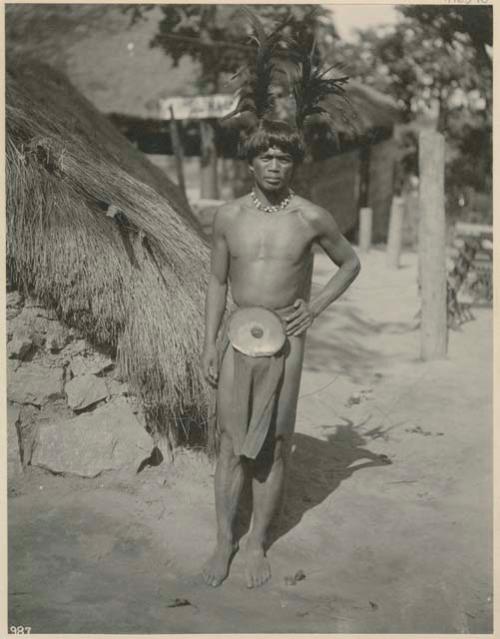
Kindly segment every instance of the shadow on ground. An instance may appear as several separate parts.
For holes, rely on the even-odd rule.
[[[349,420],[341,418],[344,423],[320,426],[327,432],[334,430],[332,434],[327,434],[326,439],[319,439],[300,433],[294,434],[294,446],[287,484],[287,492],[283,512],[271,531],[268,546],[269,547],[298,524],[306,512],[320,504],[356,471],[391,464],[389,458],[384,455],[376,454],[364,447],[368,441],[355,430],[361,425],[355,425]],[[237,534],[240,539],[249,530],[252,507],[251,489],[247,482],[242,500],[240,524]]]
[[[398,346],[400,342],[392,342],[386,339],[387,335],[404,336],[414,333],[417,340],[416,320],[392,322],[382,322],[361,316],[348,306],[339,306],[325,311],[324,315],[318,323],[317,329],[308,333],[304,370],[319,372],[336,370],[350,376],[354,382],[363,383],[364,377],[374,371],[388,366],[395,362],[412,359],[412,348],[401,351]]]

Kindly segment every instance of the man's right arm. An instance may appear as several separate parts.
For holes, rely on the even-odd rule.
[[[216,344],[217,335],[225,309],[228,284],[229,258],[229,252],[225,234],[224,211],[219,209],[214,217],[213,228],[211,258],[211,266],[205,306],[205,335],[202,359],[203,372],[207,380],[213,385],[217,384],[218,374]]]

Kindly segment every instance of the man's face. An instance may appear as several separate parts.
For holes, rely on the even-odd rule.
[[[264,191],[279,191],[287,188],[292,178],[294,167],[293,159],[291,155],[276,147],[272,147],[267,150],[262,152],[253,159],[249,169],[253,173],[257,186]]]

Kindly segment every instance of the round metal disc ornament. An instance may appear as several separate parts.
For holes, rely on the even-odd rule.
[[[284,345],[286,338],[282,322],[279,316],[271,310],[260,307],[248,307],[236,310],[232,315],[229,321],[228,336],[233,348],[246,355],[253,357],[271,356],[278,352]]]

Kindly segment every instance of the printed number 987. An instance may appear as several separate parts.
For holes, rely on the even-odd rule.
[[[31,632],[31,627],[25,626],[10,626],[9,631],[12,634],[19,635],[30,634]]]

